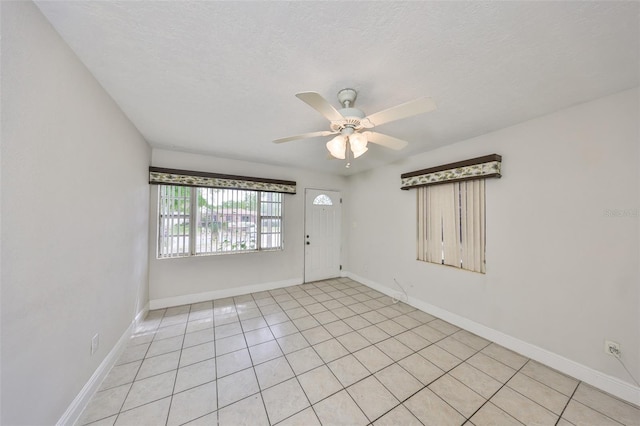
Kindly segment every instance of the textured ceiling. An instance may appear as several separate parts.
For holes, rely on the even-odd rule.
[[[339,174],[352,174],[523,121],[639,84],[639,2],[177,2],[123,2],[37,1],[40,9],[152,146],[280,165],[288,165]],[[342,161],[328,161],[324,144],[329,137],[303,140],[277,145],[270,140],[296,134],[328,129],[328,121],[293,95],[302,91],[317,91],[339,108],[335,93],[348,86],[360,92],[355,105],[369,114],[421,96],[432,96],[439,106],[435,112],[380,126],[377,130],[411,142],[402,152],[374,146],[347,170]]]

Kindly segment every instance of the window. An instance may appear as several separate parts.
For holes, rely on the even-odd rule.
[[[401,190],[417,189],[417,209],[418,217],[417,256],[418,260],[448,265],[472,271],[485,273],[485,179],[490,178],[501,178],[502,155],[492,154],[406,173],[401,174]]]
[[[159,185],[158,224],[158,258],[162,258],[268,250],[277,250],[283,248],[282,225],[283,194],[251,190],[207,188],[169,185]]]
[[[331,198],[324,194],[319,194],[313,201],[313,205],[333,205]]]
[[[458,182],[419,187],[417,196],[418,202],[418,241],[417,254],[418,260],[448,265],[472,271],[485,273],[485,179],[478,179]]]

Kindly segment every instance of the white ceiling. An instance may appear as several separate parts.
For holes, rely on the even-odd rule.
[[[36,1],[40,9],[152,146],[280,165],[288,165],[339,174],[351,174],[543,115],[579,103],[639,85],[639,2],[182,2],[118,2]],[[271,140],[295,134],[328,129],[328,121],[293,95],[302,91],[317,91],[339,109],[336,92],[348,86],[360,92],[355,105],[369,114],[421,96],[432,96],[439,106],[435,112],[380,126],[377,130],[411,142],[402,152],[374,146],[347,170],[342,161],[328,161],[324,144],[330,137],[303,140],[277,145]]]

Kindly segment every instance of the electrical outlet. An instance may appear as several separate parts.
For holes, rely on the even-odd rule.
[[[95,334],[92,339],[91,342],[91,355],[93,355],[98,350],[99,346],[99,334]]]
[[[621,355],[620,344],[612,341],[606,340],[605,339],[604,351],[606,354],[614,356],[619,359]]]

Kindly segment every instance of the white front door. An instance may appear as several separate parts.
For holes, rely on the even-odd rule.
[[[305,282],[310,282],[340,276],[341,217],[341,203],[340,192],[310,189],[305,189],[305,196],[305,269],[304,276]]]

